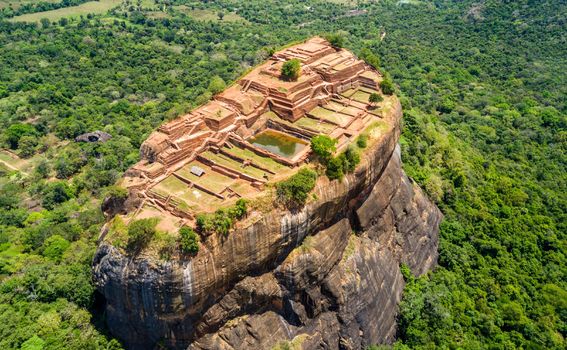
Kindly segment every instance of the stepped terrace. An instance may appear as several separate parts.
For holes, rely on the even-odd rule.
[[[337,150],[342,150],[373,123],[380,120],[381,108],[368,103],[371,93],[379,93],[380,74],[347,50],[334,48],[322,38],[316,37],[305,42],[277,52],[266,62],[259,66],[207,103],[191,112],[161,126],[141,146],[141,160],[126,173],[121,184],[142,202],[130,217],[143,218],[158,212],[172,217],[178,226],[193,219],[196,213],[213,211],[217,208],[230,205],[240,198],[254,198],[270,184],[289,177],[303,164],[308,162],[311,151],[309,146],[310,140],[315,135],[324,134],[338,140]],[[281,65],[289,59],[298,59],[301,63],[301,73],[297,81],[285,81],[280,78]]]

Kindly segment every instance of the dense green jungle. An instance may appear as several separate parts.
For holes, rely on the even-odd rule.
[[[425,190],[446,216],[441,226],[438,268],[419,278],[405,272],[407,284],[400,307],[398,337],[393,349],[565,349],[567,332],[567,2],[555,0],[466,0],[302,1],[252,0],[186,1],[180,0],[120,1],[108,12],[57,18],[41,17],[41,11],[85,3],[64,0],[54,5],[0,8],[0,306],[0,349],[120,349],[122,344],[108,335],[91,277],[91,263],[104,217],[99,205],[125,170],[139,159],[139,145],[157,126],[203,103],[282,46],[316,35],[337,34],[345,37],[345,47],[362,56],[374,56],[373,64],[392,79],[404,109],[402,152],[405,172]],[[74,143],[76,135],[100,129],[114,136],[107,143]],[[18,14],[39,13],[41,21],[29,23],[18,21]]]

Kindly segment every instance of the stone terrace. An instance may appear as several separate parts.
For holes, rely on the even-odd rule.
[[[133,216],[144,217],[144,211],[159,211],[176,219],[181,223],[192,219],[196,212],[213,211],[219,207],[229,205],[241,197],[251,198],[260,193],[268,182],[278,181],[291,175],[309,157],[310,149],[308,144],[311,137],[325,133],[339,141],[339,149],[343,149],[373,122],[380,119],[380,110],[371,108],[368,99],[372,92],[378,92],[382,76],[347,50],[334,48],[322,38],[316,37],[301,44],[290,47],[276,53],[265,63],[259,66],[205,105],[158,128],[141,146],[141,160],[126,173],[122,183],[134,195],[140,198],[142,203]],[[297,81],[282,81],[279,76],[282,63],[295,57],[302,62],[301,75]]]

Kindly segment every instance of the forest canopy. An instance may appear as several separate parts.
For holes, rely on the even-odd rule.
[[[178,0],[118,1],[116,7],[106,13],[48,19],[45,10],[82,2],[78,0],[8,8],[0,2],[0,150],[0,348],[94,348],[119,349],[120,343],[107,337],[91,277],[90,266],[104,217],[99,204],[124,171],[138,160],[140,143],[159,125],[203,103],[280,47],[316,35],[339,35],[335,44],[350,49],[386,76],[381,88],[400,95],[404,110],[402,152],[405,170],[444,211],[437,270],[419,278],[406,274],[407,283],[400,309],[399,336],[394,348],[564,349],[567,333],[566,203],[567,174],[567,45],[565,41],[567,6],[563,1],[443,0],[403,1],[330,1],[224,0],[204,2]],[[113,135],[107,143],[75,143],[74,137],[97,129]],[[36,12],[43,21],[24,23],[16,21],[16,15]],[[186,252],[194,252],[199,243],[187,232]],[[145,226],[131,236],[144,238],[153,231]],[[311,181],[302,181],[297,192],[307,193]]]

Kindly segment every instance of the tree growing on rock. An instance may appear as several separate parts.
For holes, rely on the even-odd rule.
[[[380,64],[380,60],[378,56],[377,56],[368,48],[363,48],[360,54],[360,58],[364,60],[365,62],[371,66],[376,69],[379,69]]]
[[[157,225],[158,220],[155,218],[148,218],[134,221],[129,225],[128,230],[128,247],[131,251],[138,252],[147,246],[152,239],[156,234],[155,226]]]
[[[304,205],[308,197],[309,192],[312,191],[315,185],[317,177],[317,172],[307,168],[301,168],[298,172],[287,179],[276,184],[276,188],[278,197],[287,207],[294,208],[300,207]]]
[[[382,91],[385,95],[391,95],[395,92],[394,87],[392,80],[388,78],[386,78],[380,83],[380,87]]]
[[[180,247],[182,252],[188,254],[196,254],[199,249],[199,243],[200,239],[198,235],[192,228],[185,226],[179,229],[180,239]]]
[[[297,59],[293,59],[286,61],[282,66],[281,71],[281,75],[280,75],[283,80],[290,81],[295,81],[299,78],[301,69],[301,64],[299,60]]]
[[[339,33],[333,33],[325,36],[325,38],[332,46],[336,48],[340,48],[344,47],[345,40],[345,36],[343,34]]]
[[[337,140],[333,139],[326,135],[319,135],[311,138],[311,148],[314,153],[320,158],[321,162],[325,164],[331,159],[333,154],[336,150]]]
[[[224,80],[219,76],[214,76],[211,80],[208,86],[208,91],[210,91],[213,95],[217,94],[221,92],[226,88],[226,84]]]
[[[376,104],[383,101],[383,97],[380,94],[376,93],[371,93],[369,97],[369,101],[372,105],[374,108]]]
[[[344,176],[344,165],[346,162],[346,158],[343,152],[340,156],[332,158],[327,162],[326,167],[326,174],[329,179],[333,180],[337,179],[341,180]]]

